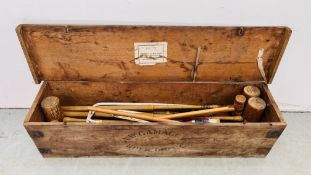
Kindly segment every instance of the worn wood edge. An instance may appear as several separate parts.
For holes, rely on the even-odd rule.
[[[284,27],[284,31],[283,40],[281,45],[276,56],[275,62],[270,65],[271,67],[272,65],[272,71],[269,76],[271,77],[268,77],[268,83],[271,84],[273,80],[279,65],[282,57],[285,51],[287,45],[289,41],[290,35],[291,37],[292,30],[288,27]]]
[[[35,83],[38,84],[42,83],[41,82],[41,78],[40,80],[39,75],[34,66],[30,55],[29,53],[29,49],[28,51],[27,46],[24,40],[23,35],[23,26],[25,25],[21,24],[16,27],[16,32],[20,43],[25,56],[29,67],[33,78]]]
[[[125,84],[129,83],[134,84],[151,84],[155,83],[168,84],[181,84],[179,83],[188,84],[229,84],[233,85],[237,84],[252,85],[259,85],[265,83],[264,81],[197,81],[193,82],[189,81],[90,81],[86,80],[76,81],[56,80],[49,80],[45,82],[54,83],[67,83],[65,82],[74,83],[116,83]]]
[[[170,158],[174,157],[183,158],[249,158],[247,159],[256,158],[260,158],[264,159],[269,153],[267,154],[256,154],[248,155],[240,156],[242,155],[237,156],[233,155],[199,155],[201,156],[196,155],[188,156],[189,155],[185,155],[177,156],[179,155],[169,156],[168,155],[162,156],[153,156],[151,157],[158,158]],[[42,154],[41,152],[42,157],[45,158],[64,158],[62,157],[71,158],[127,158],[132,157],[141,158],[146,157],[150,157],[152,156],[140,155],[120,155],[108,156],[100,155],[102,156],[98,156],[90,155],[92,156],[83,155],[79,156],[67,155],[49,154]]]
[[[133,124],[115,123],[106,123],[108,124],[102,123],[91,123],[93,124],[87,123],[69,123],[65,124],[62,122],[27,122],[23,124],[26,126],[72,126],[76,125],[83,126],[171,126],[175,127],[182,126],[182,127],[187,126],[201,125],[212,126],[234,126],[253,127],[264,127],[281,126],[285,126],[286,124],[287,123],[279,122],[261,122],[241,123],[233,123],[235,122],[229,123],[217,123],[197,124],[191,124],[185,123],[185,125],[164,124],[156,124],[150,123],[152,124],[141,123],[137,123],[133,122]]]
[[[122,25],[114,24],[80,24],[76,23],[60,24],[47,24],[41,23],[43,24],[37,24],[26,23],[22,24],[19,25],[21,25],[29,27],[37,27],[41,28],[50,27],[62,27],[70,29],[71,28],[78,28],[76,29],[87,27],[95,27],[93,28],[100,27],[122,27],[126,28],[141,27],[167,27],[186,28],[198,28],[202,27],[203,28],[207,27],[216,28],[233,28],[237,29],[242,28],[246,29],[249,28],[255,28],[253,27],[260,28],[287,28],[286,26],[278,25],[268,25],[270,26],[264,25],[249,25],[245,26],[241,25],[242,26],[236,25],[216,25],[218,26],[212,25],[190,25],[192,24],[186,25],[173,25],[167,24],[169,25],[161,24],[145,24],[147,25],[142,24],[138,24],[130,25],[132,24],[126,25],[127,24]]]
[[[38,104],[43,97],[43,93],[46,91],[47,87],[47,82],[43,82],[43,83],[40,88],[39,91],[36,96],[35,99],[32,104],[28,112],[24,121],[24,125],[29,122],[35,111]],[[38,123],[45,123],[43,122],[35,122]]]
[[[275,110],[275,112],[276,112],[281,124],[285,125],[285,126],[287,125],[284,117],[282,113],[276,103],[267,85],[263,85],[263,89],[269,99],[272,106]]]

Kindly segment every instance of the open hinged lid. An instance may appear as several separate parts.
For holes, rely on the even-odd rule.
[[[290,29],[286,27],[207,27],[165,26],[81,26],[61,25],[57,26],[51,25],[18,25],[17,32],[33,76],[36,83],[40,83],[42,80],[51,81],[114,81],[118,82],[135,81],[145,82],[150,81],[199,81],[264,81],[266,76],[267,83],[271,83],[291,33]]]

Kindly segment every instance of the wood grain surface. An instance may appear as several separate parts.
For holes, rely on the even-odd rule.
[[[267,155],[273,145],[286,126],[282,124],[270,124],[264,123],[254,124],[213,124],[176,126],[170,125],[128,125],[122,125],[106,124],[96,125],[84,124],[52,125],[49,123],[42,125],[35,123],[26,123],[25,126],[38,148],[44,157],[57,157],[104,156],[188,156],[192,157],[203,156],[210,156],[245,157],[256,156],[262,157]]]
[[[285,48],[291,32],[289,28],[283,27],[212,27],[160,26],[77,26],[65,25],[61,26],[41,25],[20,25],[16,29],[29,65],[35,80],[38,83],[43,80],[88,81],[192,81],[191,74],[192,68],[196,58],[197,47],[201,47],[196,79],[198,81],[263,81],[262,77],[257,66],[257,55],[260,48],[264,48],[263,61],[266,75],[269,82],[271,82]],[[134,63],[134,42],[162,42],[168,42],[168,62],[165,64],[159,64],[152,66],[139,66]]]

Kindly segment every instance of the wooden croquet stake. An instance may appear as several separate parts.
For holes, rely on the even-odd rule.
[[[266,107],[266,104],[264,100],[259,97],[253,97],[249,98],[244,111],[243,114],[243,118],[248,122],[256,122],[260,121],[261,116],[263,112]]]
[[[246,101],[246,97],[243,95],[236,95],[234,102],[234,106],[235,110],[233,113],[233,115],[239,116],[242,115]]]
[[[60,106],[60,101],[58,97],[54,96],[51,96],[44,98],[41,103],[41,107],[44,113],[47,120],[51,122],[57,122],[62,121],[64,117]]]
[[[261,93],[259,88],[255,86],[245,86],[243,89],[243,96],[244,94],[247,99],[248,99],[252,97],[259,97]]]

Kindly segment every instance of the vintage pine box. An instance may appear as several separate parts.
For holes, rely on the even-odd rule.
[[[16,30],[34,80],[38,84],[42,82],[41,87],[25,119],[24,126],[40,152],[45,157],[115,156],[178,156],[195,157],[199,156],[252,157],[263,157],[267,155],[285,128],[286,123],[266,84],[271,84],[292,31],[286,27],[212,27],[168,26],[86,26],[64,25],[18,25]],[[262,98],[268,103],[261,122],[251,123],[232,123],[180,125],[151,125],[138,123],[130,124],[93,124],[81,123],[69,124],[45,122],[43,113],[40,108],[40,103],[43,98],[50,95],[59,96],[63,105],[90,105],[103,101],[134,102],[152,102],[186,104],[232,104],[235,95],[240,93],[245,85],[254,85],[260,88],[262,92]],[[160,59],[151,60],[135,59],[137,52],[148,49],[144,44],[149,45],[155,44],[155,52],[160,52]],[[260,71],[261,64],[264,74]]]

